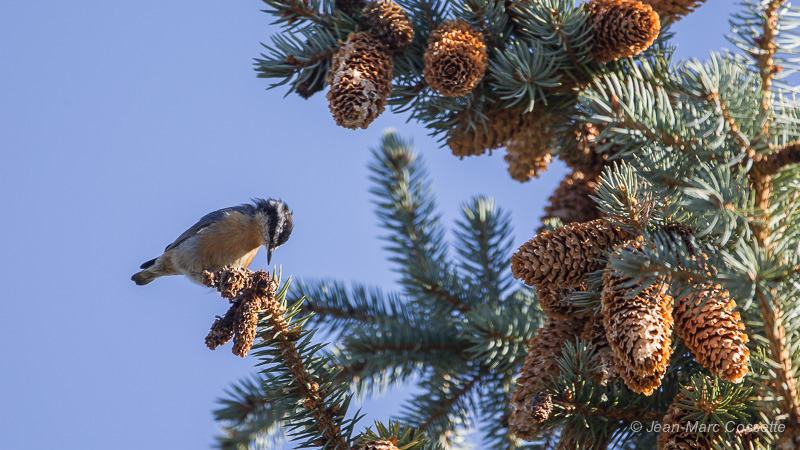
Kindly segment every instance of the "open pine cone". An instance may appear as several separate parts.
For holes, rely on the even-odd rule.
[[[740,382],[748,371],[749,351],[746,345],[749,339],[744,332],[745,326],[735,308],[736,304],[722,287],[718,285],[711,287],[701,287],[699,291],[683,297],[678,301],[675,310],[676,331],[700,364],[709,369],[712,374],[728,381],[736,383]]]
[[[367,26],[370,32],[379,40],[387,45],[391,48],[400,48],[408,46],[413,40],[414,36],[413,25],[409,19],[407,12],[394,2],[390,0],[381,0],[367,3],[361,13],[362,19]]]
[[[660,21],[659,16],[651,6],[644,4],[638,0],[593,0],[584,4],[584,9],[590,13],[588,23],[592,28],[593,35],[592,46],[592,53],[595,59],[601,62],[606,62],[635,55],[647,49],[655,40],[660,32]]]
[[[604,253],[617,244],[630,237],[629,233],[611,224],[602,218],[588,222],[569,224],[550,232],[543,232],[521,246],[511,259],[513,276],[529,285],[548,288],[579,287],[587,273],[601,269],[604,263],[602,259]]]
[[[617,369],[628,387],[636,392],[648,395],[659,385],[661,377],[665,374],[672,351],[672,335],[674,323],[672,315],[673,299],[667,294],[668,285],[663,278],[658,279],[651,285],[636,293],[639,289],[635,287],[625,287],[632,279],[623,276],[608,267],[603,274],[603,288],[601,302],[607,340],[614,352],[617,363]],[[628,248],[638,249],[639,243],[635,241],[630,243]]]
[[[331,87],[327,95],[330,109],[337,124],[349,129],[365,128],[379,115],[384,111],[386,101],[392,90],[391,82],[393,66],[392,57],[388,47],[368,32],[350,33],[347,40],[333,56],[328,81]]]
[[[453,97],[467,95],[480,82],[486,72],[488,61],[487,49],[483,39],[483,34],[472,27],[461,19],[445,22],[433,31],[428,40],[428,45],[424,55],[425,67],[423,73],[426,83],[443,96]]]
[[[659,14],[662,22],[676,21],[694,11],[694,9],[700,6],[705,0],[640,0],[644,3],[649,5]]]
[[[534,411],[540,419],[543,413],[542,409],[542,398],[534,402],[538,393],[544,391],[544,382],[549,382],[551,378],[558,376],[559,371],[557,360],[561,355],[563,345],[568,341],[573,341],[582,328],[584,323],[577,321],[565,321],[550,319],[537,330],[537,334],[530,342],[528,354],[520,371],[510,405],[509,427],[512,432],[522,439],[531,440],[540,432],[540,421],[534,418]]]
[[[454,130],[448,139],[447,143],[454,155],[460,157],[481,155],[488,150],[492,150],[504,146],[514,136],[527,127],[532,125],[535,121],[536,115],[532,113],[525,113],[519,110],[504,108],[494,104],[485,104],[482,111],[486,118],[485,122],[479,124],[475,127],[467,130],[463,129]]]

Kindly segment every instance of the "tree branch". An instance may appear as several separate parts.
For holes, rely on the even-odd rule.
[[[327,448],[344,450],[349,449],[349,444],[338,424],[335,415],[336,406],[328,407],[324,394],[316,378],[311,375],[305,365],[303,357],[295,344],[295,333],[284,318],[286,310],[276,298],[277,282],[263,271],[252,272],[246,269],[237,269],[230,266],[215,273],[205,272],[203,281],[206,286],[216,288],[224,298],[240,297],[244,296],[250,298],[265,311],[261,318],[267,322],[266,329],[271,336],[266,340],[270,345],[279,349],[282,355],[281,362],[292,376],[291,382],[305,409],[310,411],[315,421],[306,425],[308,431],[315,433],[319,432],[325,440],[324,445]],[[229,278],[235,282],[228,283]]]
[[[471,390],[485,375],[483,372],[479,372],[465,385],[456,391],[447,399],[441,403],[439,407],[424,420],[418,427],[419,429],[424,430],[434,422],[447,413],[458,400],[468,394]]]

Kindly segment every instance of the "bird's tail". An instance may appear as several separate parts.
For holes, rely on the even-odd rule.
[[[131,278],[137,285],[145,285],[151,282],[162,275],[150,270],[143,270],[133,275]]]

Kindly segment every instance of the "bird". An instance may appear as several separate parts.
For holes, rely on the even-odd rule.
[[[264,245],[267,249],[267,263],[270,264],[273,251],[287,241],[293,229],[292,213],[287,204],[280,200],[270,199],[252,199],[252,203],[220,209],[204,216],[166,247],[162,255],[146,262],[139,267],[143,270],[130,277],[138,285],[145,285],[160,277],[170,275],[184,275],[194,282],[202,285],[203,271],[217,271],[228,265],[238,268],[247,268],[254,258],[259,248]]]

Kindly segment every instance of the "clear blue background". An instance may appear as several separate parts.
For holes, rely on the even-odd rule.
[[[436,143],[419,124],[405,124],[406,116],[385,113],[366,130],[352,131],[335,127],[322,92],[306,102],[294,95],[284,99],[282,89],[266,91],[267,81],[256,78],[251,63],[275,30],[259,1],[10,1],[0,3],[0,150],[2,317],[0,324],[0,449],[78,449],[209,448],[217,431],[211,414],[226,385],[251,373],[254,360],[232,356],[229,345],[211,353],[202,342],[215,316],[228,309],[223,299],[179,277],[161,279],[146,287],[137,287],[128,279],[141,263],[155,256],[184,229],[211,210],[248,201],[249,197],[281,197],[293,207],[296,226],[291,240],[275,253],[274,261],[295,277],[330,277],[368,282],[391,289],[397,277],[386,259],[369,196],[366,163],[384,128],[392,126],[413,140],[429,166],[446,225],[457,216],[460,203],[479,193],[495,197],[500,205],[513,212],[517,246],[532,236],[550,193],[566,172],[558,162],[539,179],[522,185],[509,179],[501,153],[460,161]],[[704,57],[709,50],[726,47],[727,17],[735,8],[728,0],[713,0],[676,26],[678,55]],[[368,403],[364,427],[397,411],[398,395]],[[252,268],[265,268],[266,255],[260,252]]]

